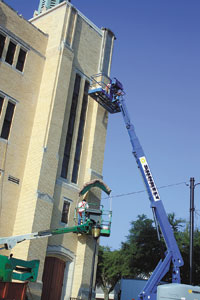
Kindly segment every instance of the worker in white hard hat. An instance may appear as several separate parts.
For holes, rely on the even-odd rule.
[[[78,207],[78,225],[81,225],[82,222],[82,224],[85,223],[85,210],[89,208],[89,206],[85,198],[83,200],[79,202]]]

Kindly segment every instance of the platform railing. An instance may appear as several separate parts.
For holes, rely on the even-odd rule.
[[[96,75],[91,77],[91,81],[90,88],[93,89],[101,88],[106,89],[106,88],[111,81],[111,79],[106,75],[102,73],[98,73],[100,74],[96,74]]]

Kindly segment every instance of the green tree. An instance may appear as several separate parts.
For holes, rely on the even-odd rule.
[[[160,241],[158,240],[157,231],[153,224],[153,220],[149,219],[144,214],[138,216],[137,220],[132,222],[126,242],[122,244],[122,250],[126,258],[126,264],[127,274],[123,274],[127,277],[133,277],[137,276],[143,278],[149,277],[152,271],[153,271],[161,257],[162,249]]]
[[[121,277],[121,267],[122,263],[121,258],[121,251],[115,250],[116,251],[111,251],[110,247],[105,247],[99,246],[98,259],[96,282],[97,286],[101,287],[104,293],[104,299],[107,300],[109,299],[109,294],[114,288],[116,284],[119,280]]]
[[[120,250],[111,251],[109,247],[100,247],[98,268],[97,275],[97,282],[99,286],[101,286],[105,294],[105,299],[108,299],[108,295],[113,289],[116,283],[120,277],[133,278],[139,277],[142,278],[148,278],[154,270],[160,259],[164,257],[164,252],[166,248],[163,237],[161,235],[161,241],[158,240],[157,231],[154,225],[154,221],[148,218],[144,215],[139,215],[136,221],[131,222],[131,226],[126,241],[122,243]],[[181,283],[189,284],[189,227],[185,220],[180,218],[176,218],[175,214],[173,212],[167,216],[172,227],[176,240],[184,261],[184,265],[181,269]],[[198,229],[195,229],[194,236],[194,285],[200,285],[200,233]],[[171,282],[171,271],[162,279],[165,281]]]
[[[189,229],[189,225],[188,223],[186,227],[183,232],[179,232],[179,237],[178,242],[179,248],[181,252],[183,258],[184,264],[181,268],[181,279],[182,283],[187,284],[189,284],[190,278],[190,264],[189,260],[190,254],[190,242]],[[193,284],[196,285],[200,285],[200,254],[199,256],[200,250],[200,233],[198,229],[196,228],[194,232],[194,243],[193,264]]]
[[[181,282],[187,284],[189,284],[189,247],[189,229],[188,224],[185,229],[181,232],[179,232],[179,236],[177,240],[179,248],[181,252],[184,263],[180,270],[181,278]]]
[[[176,218],[175,213],[169,213],[168,216],[169,223],[171,224],[174,234],[176,235],[176,233],[181,231],[181,229],[185,228],[186,221],[185,220],[185,219],[180,218],[178,219]]]
[[[200,231],[197,229],[195,229],[194,236],[194,271],[193,275],[194,281],[193,279],[194,285],[200,285],[200,254]]]

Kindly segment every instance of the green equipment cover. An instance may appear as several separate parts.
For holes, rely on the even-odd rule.
[[[96,179],[92,180],[86,183],[80,191],[79,194],[79,196],[83,195],[91,189],[91,188],[96,187],[100,188],[102,190],[107,194],[109,195],[111,193],[111,189],[101,180],[99,179]]]

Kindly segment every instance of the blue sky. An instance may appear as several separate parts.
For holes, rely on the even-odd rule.
[[[126,102],[130,116],[147,158],[157,187],[165,187],[158,190],[167,212],[175,212],[176,216],[189,219],[189,204],[190,189],[184,182],[189,183],[190,177],[195,177],[195,183],[200,182],[200,140],[199,136],[200,106],[200,0],[194,0],[114,0],[104,0],[100,1],[88,0],[71,0],[73,4],[92,21],[99,27],[106,27],[111,29],[116,35],[111,75],[118,78],[123,84],[126,92]],[[110,246],[114,249],[119,248],[121,243],[128,234],[131,221],[136,220],[137,216],[143,213],[152,218],[149,199],[145,192],[136,193],[145,189],[133,156],[129,139],[121,114],[109,115],[109,121],[103,173],[105,182],[111,187],[113,196],[112,205],[113,209],[113,216],[112,233],[110,238],[101,238],[101,244]],[[8,4],[28,19],[32,17],[34,11],[38,8],[39,0],[4,0]],[[200,226],[200,186],[195,187],[195,226]],[[134,194],[118,197],[114,196],[129,193]],[[103,203],[107,206],[108,200],[103,198]]]

